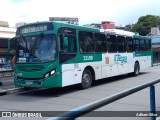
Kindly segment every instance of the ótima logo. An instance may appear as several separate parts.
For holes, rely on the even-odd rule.
[[[119,54],[118,54],[114,56],[114,61],[117,62],[126,63],[127,61],[127,56],[122,56]]]

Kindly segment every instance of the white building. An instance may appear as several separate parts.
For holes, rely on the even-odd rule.
[[[159,27],[152,27],[151,30],[151,36],[156,37],[160,37],[160,31]]]
[[[1,27],[0,28],[0,71],[2,71],[10,69],[12,67],[8,67],[9,65],[9,60],[11,60],[12,56],[8,51],[7,47],[8,49],[8,39],[14,37],[16,32],[16,29],[15,28]]]

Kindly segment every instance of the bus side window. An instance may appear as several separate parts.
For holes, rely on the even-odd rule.
[[[105,34],[96,33],[94,34],[96,46],[95,49],[96,47],[95,51],[98,52],[102,52],[103,53],[107,51],[106,44],[106,39]]]
[[[63,40],[63,44],[62,42],[63,46],[63,52],[66,53],[68,52],[68,47],[69,49],[68,44],[68,37],[64,37]]]
[[[146,51],[150,51],[151,49],[151,40],[149,39],[145,39],[146,47]]]
[[[134,38],[133,42],[134,46],[134,51],[140,51],[140,40],[138,38]]]
[[[59,45],[60,59],[59,57],[60,61],[60,64],[64,64],[63,63],[68,61],[73,58],[75,58],[77,54],[76,51],[77,53],[76,40],[76,29],[65,27],[60,28],[58,31],[59,35],[58,37]]]
[[[64,36],[62,41],[61,39],[61,49],[63,53],[75,53],[76,51],[76,41],[74,36],[65,36]]]
[[[75,53],[77,51],[76,44],[76,29],[65,27],[61,27],[61,29],[60,27],[58,31],[59,35],[58,38],[59,46],[59,50],[63,53]]]
[[[117,39],[116,35],[109,35],[107,36],[108,48],[108,52],[112,52],[111,53],[117,52]]]
[[[68,49],[70,53],[75,53],[76,51],[76,43],[75,36],[70,36],[69,38],[68,36],[68,40],[69,46],[68,44]]]
[[[127,52],[133,52],[133,39],[130,37],[126,37],[126,48]]]
[[[89,52],[94,52],[94,46],[93,33],[92,32],[80,31],[79,32],[79,38],[80,48],[80,52],[84,53]]]
[[[140,39],[140,51],[146,51],[146,46],[145,39]]]
[[[126,52],[125,41],[125,37],[123,36],[117,36],[117,39],[118,43],[117,41],[118,47],[118,52]]]

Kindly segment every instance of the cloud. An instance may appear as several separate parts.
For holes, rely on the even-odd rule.
[[[50,16],[51,17],[78,17],[81,25],[83,24],[94,23],[101,23],[99,22],[108,20],[111,21],[116,22],[117,25],[120,25],[132,23],[136,22],[140,16],[144,15],[151,14],[159,15],[160,11],[160,6],[159,8],[160,1],[158,0],[136,0],[132,1],[124,0],[96,0],[92,1],[88,0],[4,0],[0,0],[3,4],[0,8],[1,13],[0,20],[4,20],[9,21],[10,26],[14,26],[16,22],[25,22],[44,21],[48,21]]]
[[[18,3],[25,2],[29,2],[31,0],[11,0],[12,3]]]

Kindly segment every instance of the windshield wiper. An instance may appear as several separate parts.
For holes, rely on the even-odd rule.
[[[19,48],[20,46],[26,51],[26,43],[25,39],[23,35],[21,35],[19,40],[18,38],[16,41],[16,42]],[[22,44],[20,44],[21,42]],[[24,42],[25,44],[23,44]]]

